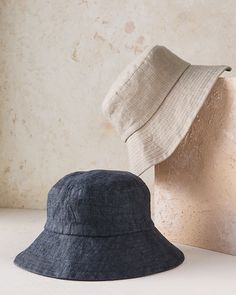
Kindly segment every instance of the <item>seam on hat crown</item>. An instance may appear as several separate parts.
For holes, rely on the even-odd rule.
[[[165,47],[163,46],[154,46],[142,59],[137,66],[136,62],[133,63],[124,70],[123,77],[126,75],[126,80],[121,82],[120,76],[113,85],[107,95],[103,103],[103,111],[105,116],[109,118],[123,140],[126,141],[130,135],[140,128],[152,117],[185,70],[191,65],[177,56]]]
[[[145,228],[140,229],[136,229],[127,231],[113,232],[114,233],[108,232],[100,232],[100,233],[84,231],[74,232],[72,230],[72,232],[60,230],[55,230],[45,225],[44,228],[44,230],[48,232],[53,233],[60,235],[72,236],[83,237],[89,237],[93,238],[97,237],[108,238],[112,237],[121,236],[139,233],[150,231],[154,229],[156,227],[155,226],[151,219],[150,222]]]
[[[110,106],[117,92],[117,89],[120,88],[124,87],[126,83],[130,80],[132,76],[142,65],[150,56],[160,46],[156,45],[157,46],[146,48],[143,53],[142,53],[131,63],[127,65],[123,71],[119,74],[114,83],[110,86],[109,90],[104,99],[102,105],[102,110],[104,114],[107,118],[110,118]]]
[[[88,172],[74,173],[67,175],[57,182],[48,193],[48,201],[47,220],[44,228],[49,231],[61,234],[84,236],[109,236],[129,233],[151,229],[153,224],[150,212],[150,193],[145,183],[135,175],[129,172],[119,171],[93,170]]]

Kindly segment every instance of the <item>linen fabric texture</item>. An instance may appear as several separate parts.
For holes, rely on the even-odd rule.
[[[174,268],[183,262],[184,256],[182,252],[172,244],[156,229],[150,216],[150,193],[144,182],[137,176],[129,172],[123,171],[94,170],[70,173],[59,180],[50,190],[48,194],[47,220],[42,232],[28,248],[16,256],[14,261],[16,265],[31,272],[50,277],[74,280],[112,280],[139,277],[164,271]]]
[[[179,57],[165,47],[157,45],[151,48],[148,48],[129,65],[125,68],[112,85],[103,102],[102,107],[104,115],[109,119],[127,146],[129,162],[131,172],[139,175],[152,166],[159,163],[169,157],[174,151],[186,134],[210,91],[217,79],[225,70],[230,71],[230,67],[224,65],[214,66],[192,65]]]

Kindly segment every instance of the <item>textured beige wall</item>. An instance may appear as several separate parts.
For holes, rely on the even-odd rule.
[[[236,255],[236,78],[221,79],[217,81],[211,92],[188,133],[174,153],[164,162],[156,166],[155,205],[155,220],[160,230],[171,240],[178,242]]]
[[[69,172],[81,169],[108,168],[117,169],[127,169],[126,151],[118,136],[102,115],[100,105],[110,85],[125,65],[148,46],[156,43],[165,45],[182,57],[194,63],[223,63],[236,66],[236,41],[235,37],[236,17],[236,0],[188,1],[172,1],[140,0],[136,1],[106,0],[97,1],[83,0],[0,0],[0,146],[0,206],[45,208],[48,188],[59,178]],[[149,171],[144,178],[151,184],[153,175]]]

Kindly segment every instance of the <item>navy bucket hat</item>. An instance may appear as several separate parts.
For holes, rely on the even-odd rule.
[[[76,172],[66,175],[53,186],[48,194],[47,220],[42,232],[28,248],[16,256],[14,263],[24,269],[42,275],[56,278],[76,280],[112,280],[139,277],[165,271],[175,267],[182,263],[184,259],[183,253],[173,245],[156,229],[150,216],[150,193],[144,182],[137,176],[125,171],[92,170],[94,171]]]

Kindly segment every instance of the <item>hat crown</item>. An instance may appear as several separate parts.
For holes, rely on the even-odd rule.
[[[49,231],[66,234],[92,236],[109,236],[145,230],[150,229],[153,225],[150,215],[150,193],[147,187],[141,179],[131,173],[123,171],[93,170],[86,172],[77,172],[66,175],[55,184],[48,193],[48,200],[47,221],[45,227]]]
[[[165,47],[156,45],[152,48],[148,48],[130,64],[125,69],[116,80],[111,87],[103,102],[103,111],[105,116],[109,118],[123,140],[126,141],[130,135],[131,135],[145,124],[153,115],[158,109],[169,92],[190,64],[177,56]]]

